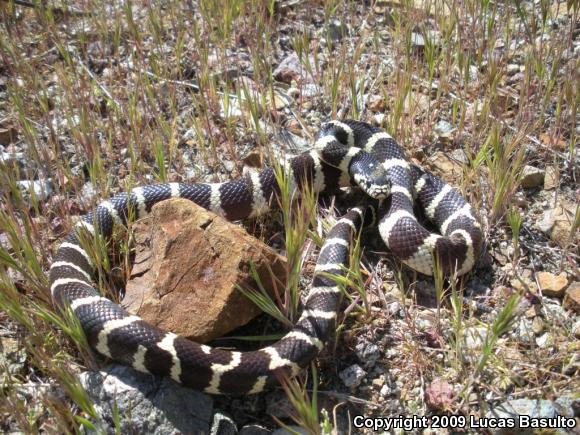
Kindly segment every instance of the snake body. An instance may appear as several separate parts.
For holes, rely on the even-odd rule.
[[[312,361],[321,350],[333,332],[339,306],[340,290],[331,275],[341,276],[348,265],[350,240],[368,218],[365,207],[352,207],[330,230],[319,254],[312,285],[306,298],[301,316],[289,333],[272,345],[255,351],[237,352],[202,345],[152,326],[101,295],[93,283],[94,266],[81,241],[87,235],[109,238],[115,225],[125,225],[130,215],[140,218],[146,215],[156,203],[169,198],[185,198],[231,221],[261,215],[274,204],[280,191],[274,169],[267,168],[240,179],[223,183],[201,183],[193,184],[171,183],[142,186],[104,201],[84,217],[58,247],[50,270],[49,283],[53,299],[58,306],[70,308],[79,321],[91,346],[99,353],[143,372],[169,377],[182,384],[211,394],[241,394],[256,393],[279,381],[281,376],[293,376]],[[433,256],[446,273],[464,274],[472,268],[481,248],[482,233],[469,205],[460,194],[435,176],[408,162],[398,144],[384,131],[359,121],[332,121],[323,126],[313,151],[289,159],[286,163],[290,179],[297,190],[307,185],[317,193],[331,192],[342,186],[357,185],[376,198],[382,199],[391,191],[378,210],[379,232],[389,249],[408,266],[424,274],[433,274]],[[441,235],[432,234],[419,224],[413,213],[413,202],[418,203],[427,217],[440,229]]]

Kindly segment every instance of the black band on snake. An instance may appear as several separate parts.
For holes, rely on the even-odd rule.
[[[111,237],[114,225],[125,225],[131,210],[138,219],[145,216],[157,202],[171,198],[185,198],[231,221],[262,214],[275,204],[279,190],[274,169],[268,168],[235,181],[211,184],[189,184],[173,183],[142,186],[102,202],[83,218],[59,246],[50,270],[50,287],[53,299],[59,306],[69,305],[82,326],[90,345],[99,353],[143,372],[170,377],[180,383],[204,392],[218,394],[241,394],[256,393],[277,382],[281,375],[293,376],[310,363],[322,349],[334,330],[340,296],[339,288],[328,274],[341,275],[348,266],[350,239],[364,225],[364,207],[353,207],[331,229],[320,251],[312,283],[301,316],[291,331],[273,345],[252,352],[237,352],[201,345],[155,327],[128,313],[110,300],[101,296],[93,283],[94,268],[80,241],[82,229],[106,238]],[[315,192],[331,192],[342,186],[357,185],[373,197],[384,200],[378,214],[380,234],[387,246],[403,263],[423,274],[432,275],[434,255],[445,273],[464,274],[472,268],[482,246],[482,233],[469,205],[458,192],[435,176],[407,162],[401,149],[387,133],[366,123],[354,121],[333,121],[323,126],[313,151],[287,160],[288,172],[297,190],[307,183]],[[441,235],[432,234],[419,224],[413,212],[415,201],[428,219],[439,228]]]

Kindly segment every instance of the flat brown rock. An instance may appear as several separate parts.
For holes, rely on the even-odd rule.
[[[153,325],[200,342],[206,342],[222,335],[246,323],[261,312],[258,308],[237,289],[236,285],[246,288],[256,288],[255,284],[250,275],[250,263],[254,264],[265,288],[271,291],[276,284],[279,291],[283,291],[285,283],[278,281],[285,278],[285,259],[263,243],[251,236],[242,228],[184,199],[172,199],[155,205],[150,216],[135,224],[136,256],[130,280],[127,284],[125,297],[121,304],[131,313],[138,315]]]

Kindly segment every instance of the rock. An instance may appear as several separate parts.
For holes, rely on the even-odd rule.
[[[526,165],[523,169],[520,183],[521,187],[526,188],[532,188],[541,186],[544,182],[545,172],[544,170],[530,165]]]
[[[562,370],[562,374],[569,376],[575,376],[579,371],[580,373],[580,355],[578,354],[573,354],[570,358],[570,360],[563,366]]]
[[[266,289],[272,289],[274,277],[285,277],[285,260],[264,244],[246,233],[243,229],[184,199],[174,199],[154,205],[150,218],[145,219],[135,225],[136,257],[122,305],[132,314],[137,314],[153,325],[200,342],[205,342],[222,335],[246,323],[261,312],[257,307],[238,290],[237,285],[243,288],[254,288],[249,265],[253,263]],[[285,284],[278,281],[279,288],[284,288]]]
[[[444,120],[439,120],[441,121],[438,121],[434,128],[434,133],[441,138],[450,138],[452,133],[455,129],[449,122]]]
[[[271,434],[271,431],[260,425],[256,424],[245,425],[239,432],[239,435],[267,435]]]
[[[425,46],[425,40],[423,36],[419,33],[413,32],[411,34],[411,43],[414,48],[419,49],[423,49]]]
[[[487,335],[487,329],[483,327],[470,327],[465,329],[464,333],[464,337],[465,345],[468,349],[473,350],[480,349],[483,345]]]
[[[0,337],[0,367],[2,370],[0,373],[0,382],[5,385],[9,381],[11,377],[20,375],[24,370],[26,359],[26,348],[16,339],[8,337]]]
[[[572,328],[572,333],[574,334],[575,338],[580,339],[580,319],[574,323],[574,324]]]
[[[532,321],[525,318],[521,318],[517,323],[514,333],[518,340],[522,342],[527,344],[535,342],[535,335],[533,331],[532,325]]]
[[[5,165],[10,168],[16,166],[21,170],[26,168],[26,164],[27,162],[25,154],[22,152],[0,152],[0,164]]]
[[[7,127],[0,127],[0,145],[8,145],[8,144],[16,142],[18,138],[18,132],[16,128],[11,126]]]
[[[551,212],[551,217],[553,224],[550,234],[551,239],[560,245],[561,247],[566,248],[570,242],[575,242],[578,238],[578,232],[572,232],[577,205],[564,200],[561,200]]]
[[[441,151],[436,151],[428,160],[429,166],[433,168],[433,170],[445,180],[449,182],[454,182],[460,180],[463,174],[463,169],[462,165],[451,158]]]
[[[355,347],[356,354],[359,360],[363,365],[366,369],[373,367],[380,356],[381,352],[379,348],[376,344],[363,341],[359,343]]]
[[[453,389],[449,383],[443,380],[434,380],[426,389],[424,395],[424,400],[427,407],[432,410],[444,411],[451,409],[455,395]]]
[[[516,427],[518,427],[518,416],[522,415],[526,415],[534,419],[539,418],[553,418],[557,416],[556,410],[552,401],[547,400],[525,399],[517,399],[504,402],[488,411],[485,416],[487,418],[493,418],[506,419],[511,418],[515,420]]]
[[[531,327],[535,335],[539,335],[543,333],[545,329],[544,321],[538,316],[537,316],[533,318]]]
[[[219,412],[216,412],[214,415],[210,433],[212,435],[234,435],[238,433],[236,424],[230,417],[226,415]]]
[[[297,54],[295,53],[291,53],[281,61],[279,65],[274,69],[273,74],[275,79],[281,82],[289,84],[293,81],[297,83],[312,83],[313,79],[307,71],[302,65]]]
[[[80,195],[80,199],[88,204],[89,204],[97,197],[97,193],[95,188],[92,182],[89,181],[83,185]]]
[[[536,345],[540,348],[547,348],[553,346],[554,342],[554,340],[551,334],[547,332],[542,335],[536,338]]]
[[[376,112],[381,112],[385,110],[386,108],[386,103],[384,99],[381,95],[374,95],[370,96],[368,101],[368,105],[371,111]]]
[[[80,374],[79,380],[95,407],[96,412],[107,427],[97,429],[98,433],[116,433],[114,424],[116,412],[120,418],[120,433],[152,433],[169,434],[192,433],[209,433],[212,414],[213,402],[211,398],[203,394],[177,384],[167,378],[160,378],[138,372],[127,366],[112,364],[97,372],[84,372]]]
[[[350,388],[354,388],[359,386],[366,375],[366,371],[361,367],[357,364],[353,364],[339,373],[339,376],[342,380],[345,386]]]
[[[344,38],[344,36],[348,35],[348,26],[339,20],[330,20],[329,24],[327,29],[330,40],[334,42],[338,42]]]
[[[559,174],[558,169],[552,166],[548,166],[545,171],[544,184],[544,189],[547,190],[551,190],[557,188],[559,184]]]
[[[580,282],[573,282],[568,288],[566,292],[563,304],[565,308],[570,309],[576,312],[576,313],[580,312]]]
[[[314,97],[318,95],[322,95],[323,94],[323,90],[317,85],[312,83],[307,83],[303,85],[301,95],[305,98],[309,98]]]
[[[17,181],[17,185],[21,192],[22,192],[23,198],[29,205],[33,205],[32,204],[33,195],[36,201],[45,201],[52,195],[53,191],[51,180],[47,179],[48,180],[25,180]]]
[[[567,396],[557,398],[554,402],[554,404],[558,414],[569,418],[577,416],[577,413],[580,409],[580,398],[575,398]]]
[[[567,275],[565,273],[561,273],[557,276],[549,272],[538,272],[536,275],[540,289],[544,295],[555,297],[559,297],[563,296],[566,287],[568,283]]]

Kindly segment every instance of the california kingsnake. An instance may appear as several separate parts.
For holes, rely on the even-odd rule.
[[[138,219],[145,216],[157,202],[171,198],[185,198],[231,221],[258,215],[269,209],[279,191],[274,169],[268,168],[235,181],[212,184],[161,184],[138,187],[103,202],[83,218],[59,246],[50,269],[50,288],[53,299],[60,307],[69,306],[79,320],[90,345],[101,354],[145,372],[170,377],[183,384],[208,393],[225,394],[257,393],[275,382],[283,374],[294,375],[317,355],[333,332],[340,296],[339,286],[328,274],[341,275],[348,264],[350,238],[363,224],[365,207],[353,207],[332,228],[320,251],[312,284],[300,318],[291,331],[275,344],[253,352],[229,351],[198,344],[159,329],[128,313],[111,301],[101,296],[92,283],[93,268],[90,257],[81,245],[82,227],[94,236],[111,237],[114,225],[125,225],[131,210]],[[290,178],[298,189],[308,183],[315,192],[331,192],[342,186],[356,184],[377,197],[383,197],[390,186],[390,196],[379,209],[379,232],[390,250],[411,268],[430,276],[433,271],[433,252],[445,273],[463,274],[471,269],[481,248],[482,233],[469,205],[458,193],[438,178],[407,162],[400,148],[388,134],[363,122],[351,121],[333,121],[323,126],[313,151],[291,158],[287,165]],[[422,208],[427,218],[439,228],[442,235],[431,234],[418,223],[413,213],[414,200]]]

